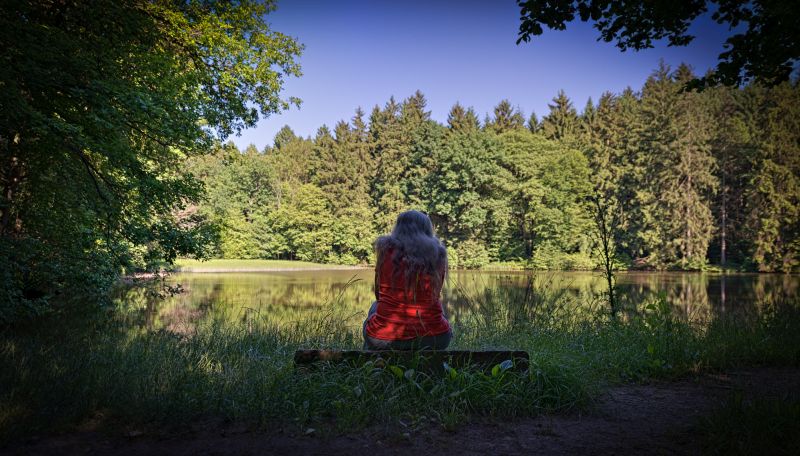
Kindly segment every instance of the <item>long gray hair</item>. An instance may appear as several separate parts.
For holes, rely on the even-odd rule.
[[[385,252],[392,247],[395,251],[393,258],[394,270],[399,271],[399,263],[404,260],[406,264],[405,285],[406,289],[414,290],[417,277],[421,274],[429,274],[432,286],[436,289],[442,285],[442,278],[439,271],[447,271],[447,254],[444,246],[434,233],[432,222],[425,213],[414,210],[410,210],[400,214],[390,235],[379,237],[374,244],[377,255],[377,270],[379,271],[385,258]]]

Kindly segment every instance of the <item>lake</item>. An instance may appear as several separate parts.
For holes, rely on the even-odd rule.
[[[261,318],[287,323],[330,312],[334,309],[354,328],[359,326],[374,298],[372,269],[244,273],[175,273],[157,286],[127,288],[116,293],[117,304],[125,308],[133,325],[182,333],[189,330],[200,321],[213,317],[233,321]],[[752,315],[766,306],[780,302],[797,300],[800,289],[800,276],[769,274],[728,274],[630,272],[618,274],[617,281],[619,301],[624,311],[630,312],[647,303],[662,299],[681,317],[703,321],[724,314]],[[521,272],[451,271],[443,293],[446,311],[451,321],[458,322],[477,312],[485,312],[485,300],[494,293],[510,293],[505,296],[521,296],[525,292],[602,309],[605,286],[601,274],[588,272]]]

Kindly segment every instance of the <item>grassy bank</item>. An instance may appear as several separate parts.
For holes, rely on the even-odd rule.
[[[787,391],[787,396],[780,399],[768,399],[758,398],[751,400],[744,400],[740,392],[734,392],[726,402],[703,421],[701,429],[707,437],[704,452],[708,454],[731,455],[751,455],[756,454],[779,455],[796,455],[800,450],[800,396],[797,391]]]
[[[302,374],[296,373],[291,362],[293,351],[299,347],[360,347],[359,316],[345,314],[343,303],[332,302],[326,311],[306,320],[288,323],[255,318],[233,324],[219,320],[202,322],[189,336],[129,327],[123,308],[106,316],[44,322],[28,328],[6,329],[0,336],[0,435],[5,439],[72,427],[87,420],[147,428],[178,427],[206,417],[226,418],[256,425],[281,425],[303,431],[309,427],[348,430],[374,423],[453,427],[474,415],[512,417],[579,408],[587,405],[608,384],[678,377],[697,372],[747,365],[797,365],[800,360],[800,312],[795,303],[776,305],[748,318],[719,318],[701,325],[676,318],[667,306],[655,301],[630,310],[612,321],[598,304],[576,303],[567,296],[532,287],[526,290],[487,293],[464,304],[481,311],[456,326],[454,348],[509,348],[529,350],[533,362],[529,373],[522,375],[503,371],[492,375],[466,370],[427,374],[407,369],[383,369],[368,365],[358,369],[337,366]]]
[[[213,259],[205,261],[201,261],[190,259],[178,259],[175,263],[175,271],[184,272],[244,272],[277,271],[318,270],[345,269],[351,269],[355,266],[348,266],[288,260],[270,260],[226,259]]]

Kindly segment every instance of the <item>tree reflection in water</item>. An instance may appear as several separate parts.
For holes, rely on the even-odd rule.
[[[190,333],[198,322],[211,318],[222,321],[251,323],[258,320],[279,324],[289,324],[328,312],[336,305],[343,324],[354,329],[359,327],[374,297],[371,269],[355,271],[303,271],[262,273],[190,274],[176,274],[167,279],[168,284],[181,284],[185,292],[164,297],[143,287],[130,287],[117,291],[115,301],[118,307],[125,310],[125,323],[148,330],[162,329],[182,334]],[[677,315],[692,320],[705,320],[725,314],[752,315],[765,306],[797,299],[800,277],[792,275],[755,274],[647,273],[634,272],[618,274],[619,303],[624,314],[634,312],[641,304],[660,299],[666,301]],[[603,281],[599,274],[582,272],[499,272],[451,271],[443,293],[446,312],[453,323],[460,324],[470,320],[477,312],[516,311],[521,309],[486,309],[487,297],[497,298],[493,302],[513,303],[518,302],[535,303],[537,297],[529,294],[548,294],[548,299],[568,300],[586,306],[588,311],[597,311],[602,308]]]

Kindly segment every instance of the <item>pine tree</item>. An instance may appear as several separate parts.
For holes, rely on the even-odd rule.
[[[569,141],[574,140],[578,132],[578,115],[571,102],[563,90],[560,90],[557,96],[552,99],[553,103],[548,105],[550,112],[542,119],[542,132],[546,138],[560,140]]]
[[[403,160],[403,129],[400,123],[400,107],[392,97],[382,110],[377,107],[373,110],[370,120],[370,133],[372,149],[371,156],[374,161],[376,170],[375,177],[371,190],[371,195],[374,207],[376,231],[380,233],[388,233],[396,220],[397,215],[405,209],[404,196],[399,182],[406,166]]]
[[[529,118],[526,126],[531,133],[537,134],[541,132],[542,126],[537,117],[534,111]]]
[[[638,165],[642,161],[640,151],[642,129],[641,114],[641,101],[631,88],[626,88],[621,94],[604,104],[602,96],[598,109],[599,125],[602,143],[608,157],[609,169],[608,181],[612,187],[609,191],[614,195],[618,205],[615,216],[617,223],[614,239],[617,244],[617,252],[622,258],[637,259],[647,256],[643,237],[639,234],[648,226],[641,202],[641,182],[647,181],[647,175],[644,168]]]
[[[745,199],[747,206],[746,224],[749,236],[752,241],[751,256],[759,271],[776,271],[791,272],[800,269],[800,92],[797,85],[785,83],[765,92],[756,115],[756,128],[751,131],[757,145],[749,185],[745,192]],[[753,89],[761,92],[765,89]]]
[[[592,110],[592,116],[585,116],[581,124],[583,133],[582,141],[585,145],[585,150],[592,172],[591,177],[594,188],[604,194],[613,193],[619,178],[613,170],[615,154],[614,148],[619,146],[619,142],[613,127],[613,118],[615,114],[616,97],[611,92],[606,92],[601,95],[596,110]]]
[[[587,204],[587,211],[591,213],[594,219],[601,221],[598,245],[594,246],[595,251],[600,250],[604,256],[611,258],[620,256],[620,240],[623,220],[620,189],[624,166],[621,162],[620,139],[614,125],[617,98],[608,91],[601,95],[596,110],[590,98],[581,118],[581,143],[591,171],[589,178],[591,189],[591,197]]]
[[[752,177],[753,163],[757,154],[758,145],[753,134],[757,129],[755,116],[759,112],[763,91],[749,87],[743,90],[726,87],[716,87],[705,91],[713,110],[713,117],[716,121],[712,141],[712,152],[718,164],[716,174],[720,185],[714,204],[713,209],[718,228],[709,253],[710,259],[725,267],[731,263],[744,266],[752,261],[751,254],[752,247],[747,232],[747,209],[749,205],[746,194]]]
[[[269,165],[274,171],[275,206],[279,208],[283,203],[284,197],[291,194],[302,184],[310,183],[317,167],[317,160],[315,156],[314,145],[310,140],[297,137],[287,143],[283,144],[266,155]]]
[[[681,220],[674,229],[680,233],[679,249],[681,255],[680,264],[683,269],[702,268],[706,263],[709,244],[714,233],[714,221],[711,210],[713,196],[719,186],[715,173],[717,164],[711,152],[712,117],[710,107],[704,95],[696,92],[681,92],[678,97],[678,114],[675,121],[680,135],[676,145],[678,157],[674,172],[677,176],[671,179],[673,187],[680,188],[680,196],[677,200],[675,216]],[[695,78],[688,66],[684,64],[679,66],[673,77],[678,90]]]
[[[716,189],[717,183],[713,174],[715,163],[710,153],[710,118],[708,110],[698,98],[698,94],[680,92],[683,84],[692,77],[688,67],[682,66],[672,76],[664,63],[646,82],[642,96],[642,131],[639,166],[645,171],[638,183],[641,189],[637,193],[647,225],[640,234],[650,254],[650,263],[657,267],[678,266],[685,268],[703,268],[714,227],[710,207],[711,196]]]
[[[288,125],[284,125],[278,132],[275,136],[273,142],[274,148],[279,149],[286,144],[287,144],[297,138],[294,132]]]
[[[312,182],[319,187],[328,198],[335,211],[342,205],[346,204],[344,197],[348,194],[351,183],[351,174],[354,170],[348,156],[348,151],[341,145],[349,142],[351,133],[348,124],[343,121],[338,121],[335,127],[335,138],[326,125],[319,128],[314,141],[314,152],[317,165]]]
[[[417,90],[414,94],[406,99],[401,105],[401,122],[407,125],[418,125],[425,121],[430,120],[430,111],[426,111],[427,101],[423,93]]]
[[[405,209],[425,209],[425,204],[423,196],[425,181],[433,165],[433,157],[443,142],[445,130],[441,125],[430,120],[430,112],[424,110],[427,103],[423,94],[417,91],[414,95],[405,100],[402,106],[400,123],[402,130],[402,139],[401,154],[402,160],[405,165],[401,177],[400,185],[404,199]]]
[[[579,117],[578,140],[582,149],[589,145],[597,142],[598,129],[596,109],[590,96],[583,111]]]
[[[358,107],[352,120],[352,133],[351,137],[352,143],[350,146],[354,151],[353,153],[354,167],[356,171],[353,187],[359,199],[365,198],[365,204],[368,202],[370,185],[374,178],[375,172],[375,168],[370,149],[371,147],[368,127],[364,119],[364,111]]]
[[[464,109],[458,102],[451,108],[448,118],[448,127],[453,131],[466,131],[475,130],[480,128],[480,122],[473,108]]]
[[[371,160],[366,142],[367,136],[366,126],[363,121],[363,112],[359,109],[353,119],[353,128],[344,121],[337,123],[335,130],[335,142],[332,147],[332,158],[327,167],[330,176],[325,184],[321,183],[320,187],[328,200],[334,217],[332,230],[333,238],[331,249],[328,255],[328,261],[341,264],[354,264],[368,261],[371,253],[371,244],[375,237],[372,227],[372,212],[370,208],[369,187],[371,172]]]
[[[486,130],[499,134],[517,129],[523,128],[525,123],[524,116],[518,108],[514,108],[508,100],[504,99],[495,106],[493,119],[485,121],[485,126]]]

